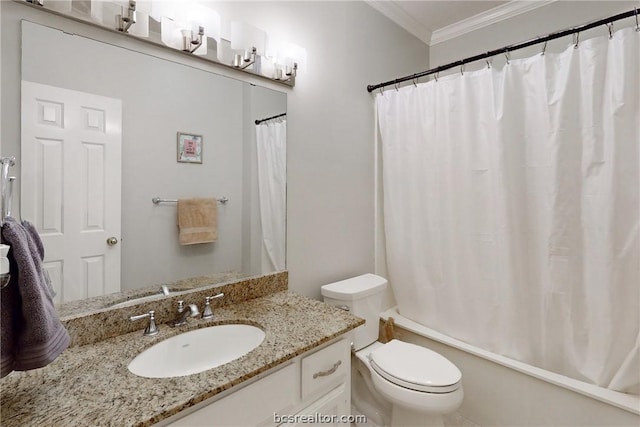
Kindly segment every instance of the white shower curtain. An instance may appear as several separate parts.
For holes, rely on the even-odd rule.
[[[625,28],[608,37],[582,41],[576,50],[571,45],[563,52],[510,61],[504,68],[469,72],[378,94],[376,100],[382,149],[385,233],[388,274],[402,315],[479,347],[565,375],[619,391],[637,393],[640,389],[640,148],[640,33]]]
[[[256,126],[258,177],[258,183],[261,225],[262,229],[263,248],[268,262],[264,269],[266,271],[281,271],[285,269],[286,219],[286,120],[264,122]]]

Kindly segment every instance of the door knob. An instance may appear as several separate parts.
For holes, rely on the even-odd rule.
[[[115,237],[108,237],[106,241],[109,246],[113,246],[117,244],[118,243],[118,239]]]

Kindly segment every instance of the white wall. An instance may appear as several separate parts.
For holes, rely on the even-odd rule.
[[[374,270],[374,122],[372,99],[365,86],[427,69],[428,47],[363,2],[223,2],[213,6],[223,16],[244,21],[264,29],[270,34],[294,41],[308,50],[308,71],[300,74],[295,88],[288,93],[287,208],[287,262],[290,289],[319,299],[321,284]]]
[[[3,87],[2,83],[1,85],[2,79],[2,64],[3,58],[2,60],[2,55],[0,54],[0,99],[2,99]],[[3,154],[2,143],[2,120],[0,120],[0,157],[5,155],[7,154]],[[0,52],[2,51],[2,31],[0,31]],[[2,116],[2,102],[0,102],[0,119]],[[2,22],[2,9],[0,6],[0,22]]]
[[[529,40],[533,38],[607,17],[615,14],[632,10],[640,5],[639,1],[557,1],[515,17],[431,46],[430,51],[430,65],[434,67],[512,44]],[[511,58],[527,57],[542,51],[542,44],[512,53]],[[549,42],[548,51],[563,49],[572,42],[572,36]],[[599,35],[608,35],[608,30],[604,25],[580,35],[580,40]],[[614,28],[619,28],[636,23],[633,18],[614,23]],[[504,60],[503,56],[495,59],[497,64],[502,64]],[[483,67],[487,65],[481,60],[475,67]],[[475,68],[470,64],[465,68],[470,70]]]
[[[308,71],[300,74],[293,90],[225,68],[217,67],[183,56],[185,63],[278,90],[286,90],[288,97],[288,152],[287,261],[290,289],[306,295],[320,298],[320,285],[342,278],[372,271],[374,267],[374,123],[372,99],[365,86],[426,69],[428,64],[428,47],[363,2],[211,2],[211,6],[227,20],[241,20],[266,30],[270,34],[291,40],[308,49]],[[9,91],[9,99],[19,99],[19,52],[4,50],[8,45],[3,31],[2,44],[2,112],[8,111],[4,92]],[[2,115],[2,139],[19,140],[19,115],[14,113]],[[117,43],[140,50],[140,44],[122,36]],[[145,50],[160,57],[166,57],[165,49],[145,45]],[[89,36],[99,39],[104,36],[99,29],[82,30]],[[20,7],[26,16],[29,7],[2,1],[0,7]],[[45,23],[61,19],[48,16],[37,18]],[[69,23],[68,28],[75,29],[81,24]]]

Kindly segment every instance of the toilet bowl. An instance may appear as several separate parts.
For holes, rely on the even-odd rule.
[[[378,392],[373,384],[369,367],[353,353],[351,359],[352,374],[351,379],[351,415],[364,415],[366,419],[361,417],[354,420],[357,427],[370,427],[391,426],[392,403]]]
[[[381,310],[382,294],[387,284],[385,279],[371,273],[323,286],[322,293],[327,303],[349,310],[357,316],[365,318],[366,324],[355,330],[354,339],[355,356],[368,371],[371,381],[365,381],[373,386],[371,392],[387,400],[391,405],[391,426],[443,426],[442,415],[453,412],[461,405],[463,399],[462,376],[458,368],[443,356],[426,348],[394,339],[385,344],[376,341],[378,336],[379,314]],[[359,402],[354,402],[357,408]]]
[[[357,352],[356,356],[370,371],[372,382],[377,392],[392,403],[391,426],[443,426],[442,416],[458,409],[463,400],[463,390],[461,382],[461,374],[458,368],[441,355],[426,348],[396,340],[393,340],[386,344],[377,342]]]

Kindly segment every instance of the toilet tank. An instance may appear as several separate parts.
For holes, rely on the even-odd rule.
[[[359,350],[378,340],[379,316],[382,310],[383,295],[388,282],[382,277],[369,273],[322,286],[321,290],[325,303],[347,309],[353,314],[364,319],[366,323],[354,331],[354,343],[355,350]]]

